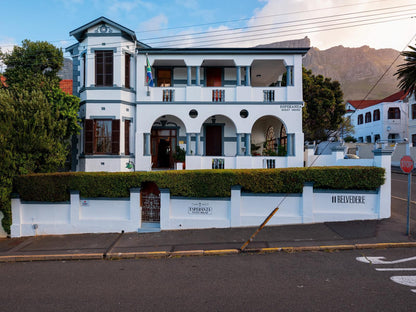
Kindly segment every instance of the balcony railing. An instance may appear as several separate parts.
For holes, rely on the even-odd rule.
[[[212,101],[215,102],[224,102],[225,100],[225,90],[215,89],[213,90],[212,91]]]
[[[225,160],[222,158],[213,158],[212,161],[212,169],[224,169],[224,164]]]
[[[173,102],[174,100],[174,96],[175,92],[174,91],[176,90],[172,89],[164,89],[163,92],[163,102]]]
[[[275,168],[276,168],[276,160],[274,159],[264,159],[263,167],[268,169]]]
[[[275,90],[263,90],[263,101],[266,102],[274,102],[275,100]]]

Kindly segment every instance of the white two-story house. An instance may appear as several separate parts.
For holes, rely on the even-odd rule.
[[[381,100],[361,100],[347,101],[346,106],[347,113],[351,119],[351,123],[354,127],[355,133],[354,135],[358,142],[370,143],[381,142],[399,142],[408,137],[408,106],[406,94],[402,90],[392,95]]]
[[[186,152],[185,169],[296,167],[303,167],[302,96],[302,58],[309,48],[276,48],[271,49],[255,48],[152,48],[138,41],[134,32],[104,17],[101,17],[70,32],[79,42],[65,49],[72,55],[74,70],[74,94],[81,98],[80,115],[83,127],[80,136],[73,142],[75,147],[73,169],[79,171],[120,171],[168,169],[174,168],[176,151],[180,148]],[[150,66],[153,85],[147,79],[147,64]]]

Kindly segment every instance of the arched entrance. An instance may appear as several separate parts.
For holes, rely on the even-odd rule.
[[[278,156],[287,156],[287,131],[285,126],[282,121],[278,118],[273,116],[265,116],[258,119],[254,124],[252,128],[251,138],[252,152],[253,155]]]
[[[201,133],[203,133],[204,149],[204,155],[209,156],[236,156],[236,146],[237,142],[236,135],[236,128],[232,120],[225,116],[221,115],[214,115],[205,120],[202,127]]]
[[[141,189],[140,196],[140,201],[142,209],[141,218],[143,222],[160,222],[160,191],[156,183],[152,182],[144,182]]]
[[[180,142],[180,138],[186,136],[184,125],[176,116],[166,115],[157,119],[154,123],[151,130],[151,147],[152,169],[173,169],[174,165],[173,156]]]

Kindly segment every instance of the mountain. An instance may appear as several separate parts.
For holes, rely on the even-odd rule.
[[[303,59],[303,64],[306,68],[311,70],[314,75],[320,74],[324,76],[340,82],[344,95],[344,100],[359,100],[363,99],[375,85],[375,87],[366,99],[382,99],[398,91],[397,84],[397,80],[394,75],[398,65],[402,61],[400,57],[377,84],[377,82],[396,59],[399,56],[400,52],[393,49],[373,49],[368,46],[364,46],[357,48],[349,48],[341,46],[337,46],[324,50],[320,50],[312,46]],[[264,48],[273,48],[284,47],[288,48],[309,47],[311,42],[308,37],[302,39],[279,42],[258,46]]]

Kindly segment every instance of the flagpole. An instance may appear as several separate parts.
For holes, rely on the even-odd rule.
[[[147,96],[150,96],[149,82],[148,84],[147,82]],[[146,71],[147,71],[148,61],[148,53],[146,53]],[[147,74],[146,72],[146,77],[147,75]]]

